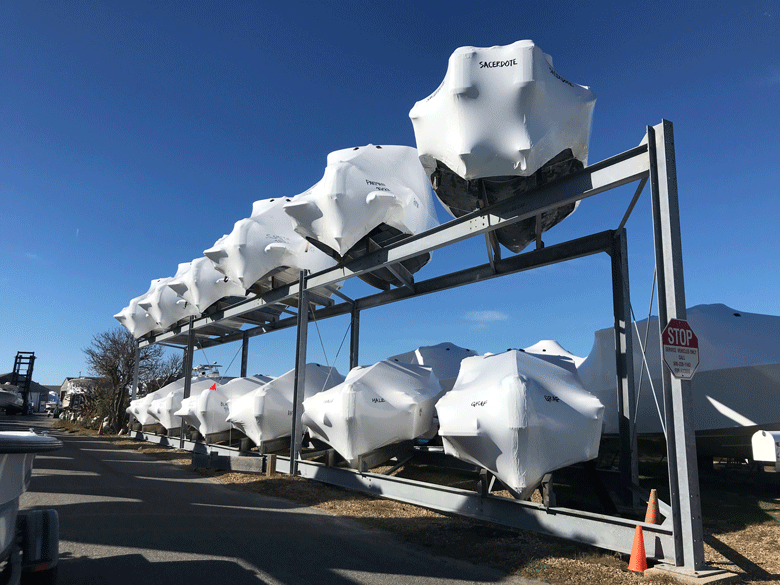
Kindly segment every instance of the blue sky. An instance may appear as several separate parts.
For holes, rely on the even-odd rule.
[[[371,143],[416,145],[408,110],[440,85],[450,53],[459,46],[493,46],[530,38],[554,58],[556,69],[569,80],[592,87],[597,96],[590,146],[591,164],[632,147],[642,139],[645,127],[669,118],[675,125],[687,304],[723,303],[746,312],[778,314],[780,187],[780,4],[776,1],[659,3],[381,2],[47,2],[6,0],[0,9],[0,371],[10,371],[16,351],[36,352],[35,380],[48,385],[88,371],[82,355],[94,335],[118,325],[112,317],[155,278],[173,275],[178,264],[197,257],[250,212],[254,200],[300,193],[321,178],[329,151]],[[541,339],[555,339],[575,354],[588,355],[595,330],[611,325],[609,259],[599,256],[364,312],[361,324],[361,363],[369,363],[423,345],[449,341],[483,352],[530,345]],[[644,194],[628,225],[632,300],[639,319],[647,314],[653,267],[648,193]],[[547,244],[618,226],[634,187],[585,201],[571,217],[545,235]],[[294,366],[293,332],[280,332],[251,340],[249,373],[280,374]],[[487,261],[482,238],[436,252],[420,279]],[[331,363],[349,323],[338,317],[311,328],[309,359],[324,362],[318,331]],[[240,343],[198,352],[195,362],[218,361],[237,375]],[[370,293],[368,286],[350,281],[343,290],[352,297]],[[348,340],[336,364],[345,372]]]

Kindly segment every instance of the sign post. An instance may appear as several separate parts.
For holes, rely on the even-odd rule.
[[[699,364],[699,346],[698,339],[687,321],[679,319],[671,319],[662,334],[664,361],[674,377],[683,380],[691,380]]]

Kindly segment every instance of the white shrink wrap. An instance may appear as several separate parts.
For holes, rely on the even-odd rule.
[[[149,315],[157,324],[156,330],[164,330],[181,320],[193,316],[199,316],[200,313],[196,307],[180,297],[167,285],[174,277],[153,280],[149,290],[142,301],[139,301],[139,307],[145,309]],[[181,276],[177,271],[177,276]]]
[[[691,411],[699,455],[740,457],[751,457],[751,437],[757,429],[780,430],[780,316],[751,313],[734,309],[723,304],[696,305],[687,309],[687,321],[698,339],[699,364],[691,381]],[[666,368],[661,361],[658,317],[636,323],[637,329],[632,328],[633,366],[637,400],[636,428],[638,433],[662,435],[662,426],[660,413],[664,412],[661,369]],[[592,351],[577,370],[586,389],[599,397],[606,406],[605,433],[614,434],[619,433],[617,406],[615,345],[613,327],[596,332]],[[647,349],[647,363],[650,373],[643,367],[642,345]],[[655,400],[648,378],[652,380],[656,396]]]
[[[148,408],[149,414],[166,429],[179,428],[181,424],[181,418],[173,414],[181,408],[184,388],[184,378],[182,377],[156,392],[157,397],[152,401]],[[190,391],[191,396],[199,393],[216,382],[223,383],[228,379],[197,374],[192,376]]]
[[[237,221],[231,233],[223,236],[210,248],[203,253],[212,262],[215,269],[246,290],[256,283],[263,283],[283,270],[289,273],[288,281],[297,280],[302,269],[315,273],[335,265],[335,260],[309,243],[300,235],[294,231],[292,222],[283,209],[293,198],[274,198],[254,202],[251,217]]]
[[[517,350],[511,350],[500,354],[465,358],[461,364],[460,372],[454,387],[441,398],[436,406],[445,453],[486,469],[523,498],[528,498],[546,473],[575,463],[592,459],[598,455],[604,407],[596,397],[585,391],[573,372]]]
[[[573,354],[561,346],[557,341],[551,340],[541,340],[534,345],[524,348],[524,352],[569,370],[576,374],[578,368],[585,359],[585,358],[577,356]]]
[[[308,428],[311,436],[329,444],[354,468],[357,464],[358,457],[384,446],[425,435],[433,429],[434,405],[443,392],[438,380],[430,368],[397,362],[383,361],[368,367],[356,367],[351,370],[342,384],[304,400],[303,424]]]
[[[168,286],[182,299],[196,308],[199,314],[205,311],[216,302],[227,297],[244,297],[247,291],[239,284],[229,280],[226,276],[215,269],[209,258],[202,257],[180,265],[176,276],[168,282]]]
[[[283,209],[292,219],[295,231],[336,258],[349,260],[371,252],[406,235],[414,235],[438,225],[429,183],[414,148],[395,145],[370,145],[334,151],[329,154],[323,178],[307,191],[295,197]],[[398,282],[387,270],[375,272],[373,280],[370,276],[363,279],[375,286],[386,288],[381,282]],[[428,262],[430,254],[406,260],[403,264],[413,274]]]
[[[122,309],[119,313],[113,316],[137,339],[145,335],[159,327],[155,320],[150,316],[146,310],[138,305],[145,299],[146,294],[131,299],[128,306]]]
[[[292,416],[295,380],[295,370],[293,369],[244,395],[228,401],[229,414],[226,420],[243,433],[257,445],[263,442],[291,436]],[[314,363],[306,364],[304,399],[342,383],[345,379],[336,369]]]
[[[181,403],[183,395],[183,380],[172,383],[180,387],[176,388],[170,388],[171,385],[165,387],[168,392],[153,400],[149,406],[148,411],[151,416],[160,424],[165,428],[169,430],[181,427],[181,418],[172,414],[181,408]]]
[[[459,217],[482,206],[515,196],[544,183],[582,168],[587,162],[588,146],[595,95],[589,88],[570,82],[553,69],[552,59],[529,39],[505,46],[457,48],[451,56],[443,82],[431,95],[415,104],[409,114],[413,123],[420,159],[439,199],[454,217]],[[536,217],[497,231],[498,241],[516,253],[535,239]],[[549,229],[573,211],[576,205],[569,205],[542,214],[542,229]]]
[[[248,393],[271,380],[270,377],[259,375],[241,378],[216,380],[211,379],[212,383],[205,388],[192,391],[190,397],[181,400],[181,408],[174,413],[204,436],[229,430],[231,425],[226,420],[228,413],[228,401]]]
[[[479,355],[476,351],[460,347],[447,341],[433,346],[424,346],[412,351],[389,357],[389,361],[415,364],[430,367],[445,391],[452,389],[458,374],[461,362],[464,358]]]
[[[152,402],[164,395],[165,388],[153,392],[139,398],[131,400],[129,407],[125,410],[128,414],[132,414],[141,425],[146,425],[157,424],[158,420],[148,411]]]

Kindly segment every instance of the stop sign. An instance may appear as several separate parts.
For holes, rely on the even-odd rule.
[[[664,361],[669,368],[673,376],[680,379],[691,380],[699,364],[699,348],[698,339],[687,321],[678,319],[671,319],[662,334],[663,353]]]

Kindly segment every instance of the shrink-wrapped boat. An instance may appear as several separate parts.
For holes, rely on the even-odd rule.
[[[433,430],[434,405],[443,392],[438,380],[430,368],[397,362],[383,361],[371,366],[353,368],[341,384],[304,400],[303,424],[307,427],[311,436],[327,443],[337,451],[352,467],[356,466],[359,457],[381,447],[423,436]]]
[[[215,269],[209,258],[202,257],[187,263],[180,264],[178,274],[168,282],[168,286],[182,299],[197,309],[198,314],[202,313],[218,301],[230,297],[244,298],[246,290],[239,284],[230,280],[223,274]]]
[[[180,275],[178,271],[176,277],[169,277],[153,280],[149,290],[144,297],[138,304],[140,308],[146,310],[148,314],[156,323],[155,330],[163,331],[183,319],[200,314],[197,308],[180,297],[167,284]]]
[[[123,326],[137,339],[158,328],[158,323],[148,314],[149,313],[138,304],[145,299],[146,294],[131,299],[127,307],[124,308],[113,317]]]
[[[583,362],[585,358],[573,354],[561,346],[557,341],[551,340],[541,340],[533,345],[523,349],[524,352],[564,368],[576,374],[578,368]]]
[[[294,200],[291,198],[274,198],[254,202],[251,216],[237,222],[230,234],[225,235],[203,253],[212,262],[215,269],[246,290],[256,286],[261,293],[272,287],[271,278],[287,283],[298,279],[300,271],[305,269],[315,273],[335,265],[333,258],[313,246],[294,230],[292,222],[283,207]]]
[[[198,430],[201,435],[206,436],[229,430],[232,426],[226,420],[229,413],[228,406],[229,400],[237,398],[254,390],[270,381],[270,377],[259,375],[249,377],[235,378],[224,383],[214,382],[205,389],[191,393],[191,396],[181,401],[181,408],[173,414],[180,417],[188,424]]]
[[[458,48],[450,57],[446,74],[441,84],[430,96],[416,103],[410,112],[421,162],[441,203],[455,218],[504,199],[518,196],[541,185],[581,169],[587,162],[588,146],[595,95],[589,88],[570,82],[553,69],[552,59],[529,39],[504,46]],[[498,242],[517,253],[537,237],[537,218],[533,217],[496,231]],[[543,212],[538,227],[543,232],[561,221],[575,209],[575,203]]]
[[[49,583],[56,575],[59,539],[57,512],[53,510],[27,510],[24,522],[19,517],[19,499],[28,488],[33,474],[33,466],[36,455],[62,449],[62,442],[54,437],[37,434],[31,431],[0,431],[0,564],[2,571],[3,583],[20,583],[20,573],[24,583]],[[22,572],[22,563],[35,568],[35,572]]]
[[[295,368],[244,395],[233,398],[228,401],[229,414],[226,420],[258,445],[264,442],[291,436],[292,430],[292,416],[295,381]],[[304,399],[331,388],[343,382],[344,378],[335,368],[313,363],[305,365]]]
[[[723,304],[697,305],[687,309],[687,320],[698,339],[698,366],[691,381],[692,419],[699,456],[722,456],[743,459],[752,457],[751,436],[759,430],[780,431],[780,402],[776,399],[780,394],[780,316],[751,313],[731,308]],[[662,439],[664,404],[662,389],[662,369],[658,318],[638,322],[632,332],[634,378],[637,397],[636,428],[639,434]],[[613,327],[596,332],[592,350],[577,370],[586,389],[599,397],[606,406],[605,434],[617,434],[619,430],[617,405],[615,345]],[[642,362],[642,347],[646,347],[649,375]]]
[[[412,351],[389,357],[389,361],[415,364],[423,366],[430,367],[445,391],[449,390],[453,387],[459,371],[461,362],[465,358],[478,355],[476,351],[460,347],[447,341],[433,346],[424,346]]]
[[[360,257],[405,237],[425,231],[437,225],[437,221],[429,184],[414,148],[394,145],[370,145],[334,151],[329,154],[323,178],[311,188],[285,204],[284,210],[292,219],[295,231],[338,260],[349,260]],[[389,288],[389,283],[400,284],[398,278],[385,268],[360,277],[378,288]],[[403,270],[414,273],[429,261],[430,255],[426,253],[402,262]]]
[[[500,354],[470,357],[463,360],[454,387],[441,398],[436,406],[439,422],[439,432],[447,454],[486,469],[522,498],[528,498],[545,474],[568,465],[594,458],[598,455],[604,407],[598,399],[584,389],[573,372],[518,350],[510,350]]]
[[[154,400],[161,398],[166,394],[166,389],[163,388],[156,391],[149,393],[142,397],[130,401],[130,405],[126,410],[127,413],[133,415],[138,422],[142,425],[146,425],[157,424],[158,420],[149,412],[149,408]]]
[[[181,408],[184,390],[185,379],[183,377],[156,391],[156,396],[149,405],[148,412],[160,424],[167,429],[179,428],[181,424],[181,418],[173,414]],[[217,375],[204,375],[204,370],[200,367],[191,378],[190,396],[198,395],[204,390],[215,384],[223,384],[228,382],[229,378],[222,378]]]

